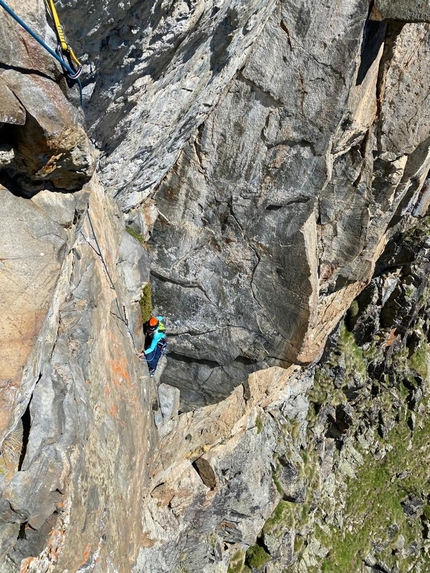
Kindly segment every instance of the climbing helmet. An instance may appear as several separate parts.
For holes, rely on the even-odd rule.
[[[148,326],[152,329],[154,329],[158,326],[159,322],[157,318],[155,317],[151,317],[148,322]]]

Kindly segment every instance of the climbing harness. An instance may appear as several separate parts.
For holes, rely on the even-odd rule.
[[[63,42],[60,38],[59,31],[61,29],[61,37],[64,41],[66,48],[65,53],[72,62],[71,64],[65,61],[63,53],[61,56],[55,51],[22,20],[3,0],[0,0],[0,6],[4,8],[15,21],[20,25],[62,66],[66,73],[66,76],[71,80],[77,82],[80,92],[80,102],[82,107],[82,86],[80,81],[78,78],[82,71],[82,66],[71,49],[64,40],[64,35],[54,6],[52,0],[49,0],[53,7],[56,16],[55,18],[52,11],[51,11],[57,30],[57,35],[60,42],[61,52],[63,52]],[[59,29],[57,26],[56,19],[58,21]],[[72,67],[74,65],[78,66],[76,68]]]
[[[72,48],[67,43],[53,0],[46,0],[47,6],[50,12],[55,26],[58,42],[56,53],[64,62],[64,57],[67,57],[70,67],[74,69],[74,73],[67,72],[68,77],[72,80],[77,80],[82,72],[82,65],[76,56]]]

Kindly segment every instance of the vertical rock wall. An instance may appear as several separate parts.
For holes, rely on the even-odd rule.
[[[362,2],[320,3],[316,6],[284,2],[275,9],[246,62],[221,97],[218,106],[185,147],[176,165],[161,184],[155,199],[161,213],[151,240],[154,249],[152,273],[156,297],[162,311],[173,320],[173,352],[165,376],[170,383],[180,386],[186,407],[220,399],[251,372],[267,365],[311,362],[319,356],[324,340],[355,296],[372,277],[375,262],[385,244],[387,230],[401,214],[414,211],[429,168],[428,84],[422,68],[428,57],[428,24],[408,24],[383,21],[375,9],[366,21],[367,7]]]
[[[326,337],[373,274],[376,262],[395,230],[426,211],[428,203],[428,23],[422,2],[405,8],[403,2],[319,1],[182,1],[82,3],[57,2],[70,39],[85,63],[84,94],[87,125],[65,95],[76,101],[76,86],[69,91],[57,65],[2,12],[0,20],[0,92],[2,96],[0,135],[1,230],[0,281],[4,295],[0,316],[1,379],[0,549],[2,573],[92,572],[97,573],[213,573],[292,570],[342,569],[344,517],[350,516],[345,476],[358,472],[367,454],[389,452],[390,413],[398,403],[413,413],[400,419],[402,432],[426,429],[425,323],[410,320],[415,335],[399,337],[389,312],[397,303],[422,308],[425,285],[411,294],[395,273],[378,282],[372,304],[388,304],[378,324],[387,330],[386,348],[402,348],[394,342],[404,340],[410,360],[404,378],[407,397],[389,389],[396,377],[375,385],[383,361],[358,365],[352,344],[354,372],[345,366],[346,380],[321,370],[311,400],[316,413],[309,412],[308,393],[314,382],[314,370],[305,366],[320,357]],[[150,265],[147,249],[126,233],[120,205],[130,223],[149,239],[155,305],[168,319],[171,353],[161,380],[181,388],[183,413],[176,414],[177,392],[164,383],[158,391],[135,353],[143,344],[139,303]],[[371,539],[386,546],[369,553],[367,540],[358,546],[349,569],[383,570],[388,553],[392,569],[404,558],[412,563],[415,545],[403,543],[398,530],[391,546],[384,533]],[[49,43],[55,42],[41,2],[11,3]],[[407,515],[426,525],[425,500],[410,485],[402,501]],[[378,405],[366,421],[388,441],[381,449],[355,412],[377,397]],[[367,316],[379,317],[371,305],[361,319],[350,320],[359,344],[369,343]],[[94,176],[95,156],[86,129],[100,151],[99,174],[105,189]],[[424,570],[426,544],[419,540],[417,566]],[[154,203],[161,212],[153,230]],[[423,277],[414,271],[415,288]]]
[[[133,291],[138,298],[140,288],[147,278],[146,251],[125,233],[121,215],[113,203],[107,201],[96,182],[74,197],[46,192],[34,198],[54,218],[62,215],[69,240],[60,265],[56,269],[55,282],[48,292],[50,299],[41,328],[31,334],[32,350],[25,368],[19,395],[13,410],[12,433],[7,433],[3,444],[1,516],[3,553],[9,552],[3,571],[15,571],[22,559],[26,559],[26,571],[76,570],[85,563],[98,565],[103,571],[114,570],[127,571],[132,553],[137,554],[140,541],[139,529],[133,525],[139,521],[140,507],[136,502],[144,492],[146,476],[145,462],[150,451],[151,429],[150,404],[152,399],[145,368],[136,357],[136,346],[142,346],[141,322],[134,323],[138,308],[138,300],[132,301],[125,288],[136,269],[140,268]],[[37,267],[31,260],[24,265],[28,273],[37,273]],[[127,558],[123,555],[123,536],[128,537]],[[71,202],[79,200],[75,208],[65,209]],[[32,202],[26,199],[29,209]]]

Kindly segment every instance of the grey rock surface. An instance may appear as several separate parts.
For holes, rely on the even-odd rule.
[[[7,435],[24,413],[35,382],[26,384],[24,373],[26,365],[43,322],[47,315],[61,266],[61,260],[67,247],[68,237],[62,225],[34,203],[21,198],[17,198],[4,187],[0,187],[2,214],[0,221],[0,229],[2,240],[0,249],[2,297],[0,303],[0,373],[1,378],[0,387],[0,434],[2,439]]]
[[[84,90],[87,102],[87,116],[92,136],[103,153],[101,168],[103,181],[110,193],[118,198],[126,211],[141,203],[173,164],[181,148],[194,130],[210,113],[228,82],[243,64],[250,48],[263,27],[275,4],[275,0],[230,0],[226,2],[216,2],[161,0],[153,3],[129,2],[120,4],[109,1],[100,11],[98,2],[91,1],[82,12],[77,1],[60,2],[71,35],[90,75]],[[132,156],[132,162],[123,160]]]
[[[173,387],[163,383],[158,386],[158,395],[160,404],[160,408],[163,418],[164,423],[168,422],[172,418],[177,416],[179,411],[180,401],[180,393],[178,388]]]
[[[426,0],[375,0],[375,6],[380,12],[383,18],[390,19],[401,20],[409,22],[430,22],[430,6]]]
[[[0,92],[2,96],[1,126],[3,130],[7,129],[7,135],[4,142],[14,151],[8,161],[1,162],[0,180],[18,194],[30,196],[50,185],[55,189],[68,190],[79,190],[91,177],[95,170],[96,157],[91,143],[82,125],[82,116],[70,103],[63,93],[67,90],[59,64],[49,53],[1,7],[0,36],[0,59],[2,66],[0,73]],[[39,1],[27,2],[24,10],[22,4],[12,1],[9,5],[31,28],[43,40],[53,49],[56,44],[55,36],[47,22],[45,4]],[[63,84],[61,89],[57,81]]]
[[[150,447],[142,447],[142,439],[148,444],[151,438],[150,387],[147,371],[136,355],[136,345],[142,346],[142,324],[134,334],[124,318],[138,314],[138,305],[130,294],[130,281],[124,279],[124,255],[142,266],[146,261],[144,248],[134,240],[124,249],[124,223],[116,206],[104,198],[101,188],[94,182],[70,211],[71,195],[36,197],[38,202],[52,216],[69,214],[67,247],[56,267],[55,284],[45,294],[48,304],[25,367],[20,395],[21,408],[14,406],[14,418],[22,416],[21,436],[16,439],[19,461],[15,467],[2,455],[0,533],[8,571],[19,571],[24,561],[29,572],[77,570],[85,564],[100,571],[128,571],[122,553],[123,544],[116,531],[121,513],[121,531],[129,540],[127,553],[139,551],[139,530],[132,527],[141,511],[135,502],[145,487],[144,468]],[[45,234],[49,228],[44,224],[44,234],[58,242],[61,235]],[[80,536],[68,535],[77,528],[85,538],[85,544]],[[33,201],[19,199],[30,209]],[[141,268],[137,273],[139,277],[145,277],[145,268]],[[33,285],[37,289],[34,274],[39,269],[32,269]],[[4,447],[11,443],[10,436],[6,435]],[[128,519],[131,527],[128,532],[124,525]],[[64,202],[64,210],[60,213],[61,197]],[[43,272],[39,271],[40,281],[44,278]],[[33,225],[38,221],[32,214]]]
[[[248,389],[237,388],[229,398],[222,402],[181,416],[169,432],[162,437],[158,450],[160,454],[152,462],[152,489],[144,504],[143,521],[147,537],[137,560],[133,573],[142,573],[186,570],[196,572],[227,571],[230,562],[237,560],[243,564],[247,548],[251,545],[281,498],[271,474],[279,458],[296,462],[299,449],[305,445],[303,432],[291,435],[289,425],[303,426],[308,405],[304,394],[313,380],[308,375],[294,374],[286,385],[286,372],[279,368],[273,368],[251,376]],[[275,395],[278,403],[273,407]],[[279,432],[283,426],[282,438]]]
[[[362,3],[346,2],[332,20],[332,4],[321,2],[317,8],[285,2],[276,8],[242,68],[223,95],[217,108],[184,148],[176,164],[157,190],[156,202],[163,217],[159,218],[150,241],[153,251],[152,275],[156,302],[171,321],[171,355],[165,374],[166,381],[181,388],[184,409],[218,400],[252,372],[267,365],[310,362],[318,358],[326,334],[361,288],[369,281],[387,229],[407,205],[410,211],[419,196],[429,169],[428,81],[421,68],[428,59],[428,24],[410,24],[403,27],[378,23],[366,33],[365,8]],[[375,50],[366,44],[366,34],[382,36]]]

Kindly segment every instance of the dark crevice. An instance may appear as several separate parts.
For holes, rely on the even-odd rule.
[[[31,398],[27,407],[21,419],[23,428],[22,445],[18,467],[18,471],[20,471],[22,467],[25,456],[26,455],[29,438],[31,427],[31,420],[30,407],[32,399]]]
[[[367,19],[363,31],[363,38],[361,50],[360,63],[356,83],[356,85],[361,85],[365,78],[370,68],[377,57],[381,47],[385,39],[387,25],[386,21],[379,21]],[[372,10],[373,1],[370,9]]]
[[[245,365],[254,365],[258,363],[259,361],[256,359],[252,359],[248,357],[244,356],[239,356],[235,358],[234,362],[236,362]]]
[[[281,29],[286,33],[287,37],[288,44],[290,48],[290,49],[293,53],[292,41],[291,43],[291,37],[288,29],[283,20],[281,20],[280,25]]]
[[[163,282],[170,283],[179,286],[183,288],[192,289],[197,289],[202,292],[206,299],[211,303],[212,302],[203,287],[198,283],[182,281],[164,275],[159,272],[152,269],[150,274],[155,278]]]
[[[186,335],[195,336],[201,336],[210,334],[214,332],[216,332],[221,329],[218,329],[215,328],[207,331],[204,331],[190,330],[175,332],[169,332],[169,338],[173,338]]]
[[[193,462],[192,465],[195,470],[206,487],[212,490],[216,488],[217,482],[216,475],[213,469],[210,464],[205,458],[199,458]]]
[[[218,362],[205,359],[201,359],[194,357],[185,356],[175,352],[169,352],[169,358],[182,362],[192,364],[197,363],[206,365],[212,368],[216,368],[222,366]]]
[[[49,80],[55,82],[56,80],[51,76],[39,70],[33,69],[24,68],[19,66],[7,65],[3,63],[0,62],[0,69],[7,70],[11,70],[19,72],[20,74],[27,75],[35,75]]]
[[[17,537],[17,540],[21,540],[26,539],[26,529],[28,521],[23,523],[21,523]]]
[[[311,151],[313,156],[318,156],[314,143],[305,139],[284,139],[284,140],[273,142],[275,143],[270,143],[266,145],[267,149],[270,150],[280,146],[296,147],[305,148],[309,148]]]

